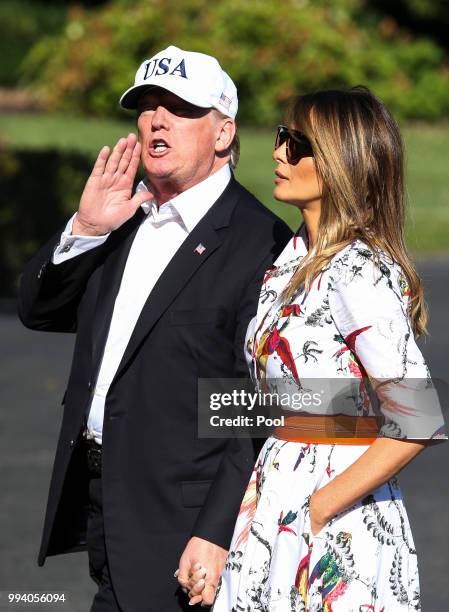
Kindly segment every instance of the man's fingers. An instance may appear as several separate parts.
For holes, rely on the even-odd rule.
[[[189,587],[189,579],[186,575],[179,572],[178,576],[177,577],[179,584],[185,588]]]
[[[129,162],[128,167],[126,171],[126,175],[132,180],[133,180],[139,167],[141,151],[141,144],[137,141],[134,146],[131,158]]]
[[[206,578],[207,572],[205,568],[202,568],[190,575],[189,585],[191,588],[202,579]]]
[[[106,145],[101,148],[96,160],[92,171],[91,176],[102,176],[104,172],[105,167],[109,154],[110,150],[109,146]]]
[[[120,161],[117,169],[118,173],[124,174],[127,170],[132,157],[137,138],[134,133],[130,133],[127,138],[127,142],[125,151],[124,151]]]
[[[127,145],[127,138],[120,138],[116,144],[106,164],[105,172],[109,174],[113,174],[115,173],[122,158],[123,154],[126,149]]]
[[[205,579],[201,579],[190,589],[189,594],[191,596],[198,595],[202,592],[205,587]]]
[[[189,590],[188,594],[190,598],[196,597],[201,595],[201,600],[202,598],[202,593],[205,587],[205,583],[204,579],[201,579],[194,585],[192,589]]]
[[[180,560],[179,564],[178,581],[182,587],[184,592],[188,593],[189,587],[189,574],[190,564],[187,559],[185,555],[183,555]],[[138,195],[136,193],[134,197]]]
[[[203,591],[202,592],[202,604],[211,606],[215,598],[216,588],[215,586],[208,584],[206,584]]]

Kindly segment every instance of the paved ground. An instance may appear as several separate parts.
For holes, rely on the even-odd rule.
[[[0,513],[0,609],[15,609],[7,604],[6,592],[36,592],[65,593],[67,601],[61,608],[67,612],[88,612],[94,589],[88,577],[86,553],[81,553],[49,558],[42,569],[37,566],[36,561],[51,469],[61,417],[60,403],[69,371],[73,338],[69,335],[32,332],[22,327],[9,306],[5,304],[0,315],[1,360],[0,377],[1,400],[0,407],[0,489],[2,493]],[[419,558],[424,612],[436,612],[449,610],[448,580],[449,554],[449,489],[448,484],[449,442],[425,451],[403,470],[399,478],[405,499]],[[421,262],[419,268],[424,280],[431,311],[431,337],[421,345],[433,376],[449,380],[447,373],[449,338],[446,313],[449,302],[449,260]],[[42,612],[61,609],[60,604],[52,605],[38,605]]]

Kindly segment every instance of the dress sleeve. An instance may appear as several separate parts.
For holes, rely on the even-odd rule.
[[[406,278],[398,264],[394,263],[385,253],[380,253],[378,258],[365,246],[357,241],[345,249],[332,260],[329,271],[328,296],[331,315],[345,343],[366,374],[367,380],[375,394],[374,399],[384,419],[380,434],[387,437],[417,439],[448,438],[441,406],[426,363],[415,341],[408,312],[409,293]]]

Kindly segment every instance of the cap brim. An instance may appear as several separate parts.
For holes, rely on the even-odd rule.
[[[203,103],[199,103],[195,96],[185,95],[185,91],[181,91],[181,88],[176,87],[176,83],[164,83],[164,86],[158,83],[153,83],[149,82],[144,84],[134,85],[124,92],[119,101],[120,104],[123,108],[133,110],[137,109],[138,99],[145,89],[156,88],[164,89],[174,94],[192,104],[201,108],[212,108],[212,105],[206,105]]]
[[[149,89],[155,86],[147,85],[136,85],[138,86],[133,86],[124,92],[119,101],[120,104],[123,108],[131,110],[136,110],[137,106],[138,99],[145,89]]]

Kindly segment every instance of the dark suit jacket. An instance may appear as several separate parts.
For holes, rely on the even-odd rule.
[[[291,230],[232,178],[227,188],[182,244],[149,295],[107,394],[103,430],[103,493],[105,538],[113,585],[119,602],[126,612],[175,611],[183,607],[175,595],[177,586],[173,573],[188,539],[194,534],[228,549],[236,517],[254,461],[253,445],[247,440],[198,439],[196,432],[197,378],[249,376],[242,349],[248,322],[255,313],[263,274],[290,238]],[[19,315],[24,324],[34,330],[77,333],[71,372],[64,400],[64,413],[56,454],[38,564],[43,565],[46,556],[85,549],[86,513],[88,500],[85,460],[79,438],[98,372],[115,301],[130,246],[144,214],[140,207],[135,216],[111,234],[104,244],[56,266],[51,262],[52,252],[59,242],[60,231],[31,259],[20,280]],[[200,241],[207,249],[200,255],[194,251]]]

